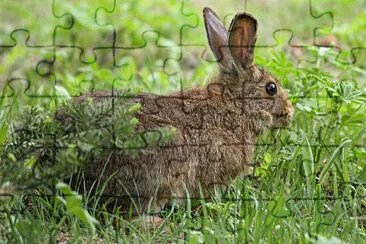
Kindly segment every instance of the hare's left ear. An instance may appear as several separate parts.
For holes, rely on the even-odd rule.
[[[253,64],[254,54],[254,47],[257,37],[257,20],[251,15],[247,13],[243,12],[244,13],[238,13],[234,18],[231,23],[228,33],[229,36],[228,41],[229,48],[231,55],[234,60],[235,65],[238,70],[242,70],[246,71]]]
[[[211,8],[205,7],[203,10],[203,14],[207,36],[208,42],[211,49],[221,70],[226,73],[232,73],[233,67],[233,63],[231,55],[229,50],[227,46],[228,40],[227,39],[228,32],[224,25],[222,24],[217,15]]]

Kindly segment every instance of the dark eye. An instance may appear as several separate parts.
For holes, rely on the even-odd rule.
[[[266,91],[269,95],[273,96],[276,95],[277,91],[277,87],[275,83],[273,82],[269,82],[271,83],[267,83],[266,86]]]

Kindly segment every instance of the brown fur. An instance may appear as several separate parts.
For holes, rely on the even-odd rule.
[[[122,156],[117,152],[112,153],[105,172],[102,176],[102,181],[106,180],[112,173],[117,172],[106,188],[104,195],[131,195],[134,202],[134,211],[143,212],[148,210],[150,203],[153,210],[159,210],[174,196],[184,204],[187,190],[191,197],[199,197],[200,185],[205,190],[210,189],[217,184],[228,184],[230,180],[244,173],[253,156],[255,139],[266,127],[283,127],[289,124],[293,115],[293,108],[278,80],[253,65],[253,52],[257,26],[256,21],[251,15],[244,13],[238,14],[233,21],[232,27],[228,33],[212,10],[205,8],[204,13],[207,33],[210,45],[220,66],[218,74],[211,77],[206,87],[191,88],[185,91],[165,96],[159,96],[147,93],[142,93],[137,96],[137,100],[144,107],[136,115],[139,121],[139,128],[146,129],[152,129],[160,127],[175,127],[176,131],[174,138],[167,146],[154,148],[153,153],[143,154],[136,158]],[[103,158],[88,166],[84,170],[85,177],[89,186],[98,179],[107,160]],[[277,94],[273,96],[266,93],[266,84],[271,81],[277,85]],[[128,210],[132,201],[127,197],[118,199],[123,210]],[[110,92],[98,92],[93,94],[95,103],[101,101],[103,96],[108,96]],[[79,103],[84,101],[91,95],[85,95],[76,99]],[[244,49],[237,51],[231,50],[236,43],[240,44],[236,48]],[[66,119],[59,115],[55,115],[60,120]],[[238,34],[237,29],[244,33]],[[227,48],[227,42],[232,46]],[[239,29],[242,24],[244,29]]]

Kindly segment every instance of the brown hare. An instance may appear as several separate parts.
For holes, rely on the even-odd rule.
[[[176,128],[173,140],[167,146],[152,148],[152,153],[142,154],[136,158],[124,156],[116,152],[110,155],[109,162],[105,167],[107,159],[100,159],[84,168],[85,184],[90,186],[101,177],[103,182],[112,174],[116,173],[109,182],[104,192],[106,196],[116,196],[121,209],[127,211],[131,208],[139,214],[149,210],[159,211],[172,197],[184,204],[188,192],[191,197],[200,197],[200,187],[205,192],[217,184],[229,184],[231,179],[243,174],[251,161],[257,136],[267,127],[286,127],[293,117],[293,108],[287,94],[277,79],[261,70],[253,64],[254,48],[257,36],[257,20],[248,13],[239,13],[235,15],[228,32],[211,8],[204,8],[203,13],[208,42],[219,66],[218,72],[210,78],[208,84],[204,87],[191,88],[182,92],[161,96],[145,93],[138,94],[135,100],[143,106],[136,116],[139,121],[138,128],[146,130],[163,127]],[[93,95],[95,104],[99,102],[110,92],[95,92]],[[78,103],[88,99],[91,95],[84,95],[75,99]],[[101,176],[104,166],[106,172]]]

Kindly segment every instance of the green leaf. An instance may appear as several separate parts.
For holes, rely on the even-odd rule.
[[[24,166],[27,168],[29,168],[33,166],[37,159],[37,158],[33,156],[34,157],[32,157],[24,163]]]
[[[361,184],[365,184],[366,182],[366,165],[364,165],[362,172],[359,174],[356,180],[357,182]],[[363,151],[362,150],[361,155],[365,156],[366,154],[366,152]]]
[[[142,105],[141,107],[141,104],[137,103],[137,104],[131,106],[128,110],[128,112],[133,113],[141,109]]]
[[[95,226],[98,222],[95,218],[90,215],[81,205],[82,205],[82,196],[80,195],[76,192],[71,190],[70,186],[62,182],[60,182],[56,184],[56,189],[60,190],[65,196],[64,198],[60,196],[58,196],[58,200],[63,203],[66,207],[66,211],[71,214],[75,215],[78,219],[87,224],[91,227],[93,235],[94,235],[95,231]]]
[[[351,140],[347,140],[342,143],[342,144],[338,146],[329,159],[321,172],[320,177],[319,184],[321,185],[325,179],[325,176],[329,169],[333,163],[336,156],[341,149],[347,144],[353,141]]]
[[[271,159],[271,154],[267,152],[266,152],[264,156],[264,161],[268,164],[270,164],[272,160]]]
[[[366,156],[366,151],[362,150],[364,149],[361,150],[355,147],[354,149],[356,156]]]
[[[6,125],[2,127],[0,131],[0,154],[2,154],[3,150],[3,146],[5,143],[7,133],[9,126],[10,125]]]

